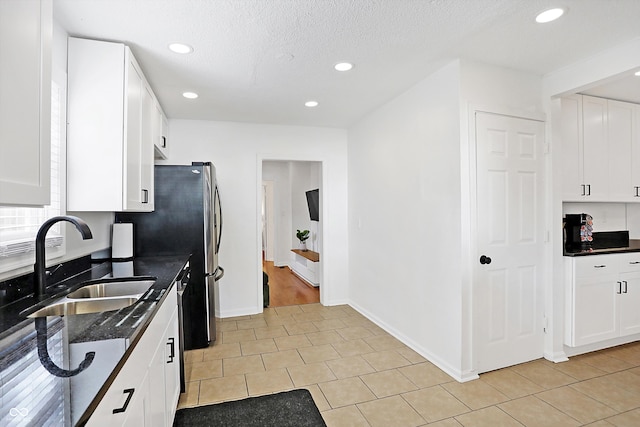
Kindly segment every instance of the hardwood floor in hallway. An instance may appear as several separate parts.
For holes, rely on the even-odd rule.
[[[263,270],[269,277],[269,286],[270,296],[269,307],[277,307],[304,304],[319,303],[320,299],[319,288],[315,288],[309,285],[292,273],[288,267],[281,268],[275,267],[273,262],[269,261],[263,261]]]

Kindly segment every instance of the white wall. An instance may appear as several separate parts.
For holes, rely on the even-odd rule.
[[[543,117],[540,77],[475,62],[455,61],[434,73],[412,88],[373,112],[349,130],[350,300],[354,306],[459,380],[474,378],[472,290],[475,264],[475,231],[473,227],[475,168],[473,129],[473,114],[474,109],[539,118]]]
[[[460,377],[461,355],[461,315],[460,145],[459,63],[453,62],[370,114],[349,129],[349,238],[350,286],[349,295],[352,305],[455,377]]]
[[[225,269],[225,276],[220,282],[220,316],[225,317],[262,312],[261,245],[261,222],[260,209],[261,203],[262,161],[270,160],[322,161],[325,201],[322,214],[325,221],[322,280],[323,286],[322,303],[328,305],[347,303],[348,268],[347,253],[347,194],[346,131],[335,129],[220,122],[180,120],[170,120],[170,138],[171,150],[168,164],[190,164],[192,160],[212,161],[216,166],[221,195],[224,219],[224,228],[221,246],[220,263]]]
[[[306,195],[306,191],[320,188],[320,165],[316,162],[290,162],[291,170],[292,224],[290,239],[291,248],[297,248],[300,244],[295,234],[296,230],[310,230],[310,237],[306,242],[307,248],[319,252],[319,243],[318,228],[319,222],[309,220],[310,219]],[[290,262],[293,262],[294,254],[290,252]]]
[[[289,163],[281,161],[263,161],[262,177],[263,181],[273,181],[273,218],[274,223],[273,248],[274,249],[273,260],[275,266],[288,266],[289,262],[291,246],[290,246],[292,223],[290,171]]]

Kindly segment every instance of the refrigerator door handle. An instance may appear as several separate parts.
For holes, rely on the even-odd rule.
[[[214,281],[217,281],[221,279],[224,275],[224,268],[221,266],[218,267],[219,274],[218,274],[214,277]]]
[[[214,200],[215,198],[214,206],[217,207],[217,213],[219,222],[217,225],[217,230],[218,234],[216,239],[216,243],[215,254],[219,253],[221,239],[222,233],[222,226],[223,222],[222,217],[222,211],[219,190],[216,184],[214,192]]]
[[[218,266],[218,268],[212,273],[206,273],[206,276],[209,277],[213,277],[214,282],[220,280],[224,275],[224,268],[220,266]]]

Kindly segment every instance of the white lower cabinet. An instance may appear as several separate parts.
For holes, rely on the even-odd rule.
[[[179,375],[178,337],[177,309],[176,309],[164,333],[162,341],[158,346],[149,366],[149,383],[150,399],[149,410],[151,423],[148,425],[172,427],[180,392]]]
[[[621,336],[640,333],[640,272],[621,274],[621,287],[619,301],[620,325],[620,332]]]
[[[595,343],[609,339],[640,333],[640,261],[640,254],[617,254],[567,258],[566,263],[567,282],[566,307],[565,343],[569,346],[578,346]]]
[[[172,426],[180,391],[179,376],[177,298],[176,289],[174,285],[167,297],[131,354],[102,399],[88,421],[87,426],[145,426]]]

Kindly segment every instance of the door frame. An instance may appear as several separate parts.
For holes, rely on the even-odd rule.
[[[523,119],[541,121],[545,123],[544,168],[545,192],[543,201],[545,214],[543,222],[545,230],[545,236],[549,236],[552,200],[551,173],[549,150],[550,131],[546,113],[527,111],[516,109],[470,104],[466,104],[467,114],[460,115],[467,120],[462,126],[467,129],[466,142],[464,137],[461,144],[461,158],[463,162],[461,166],[461,182],[469,184],[461,187],[461,232],[465,239],[462,243],[462,262],[463,268],[462,275],[463,279],[462,288],[462,341],[463,345],[462,358],[462,381],[478,378],[478,345],[477,334],[478,322],[474,322],[474,317],[476,304],[473,285],[479,280],[480,272],[480,265],[477,259],[479,252],[477,237],[479,228],[478,224],[477,199],[477,159],[476,114],[481,113],[493,114]],[[545,313],[549,310],[549,297],[552,293],[553,285],[550,264],[550,242],[548,237],[545,241],[544,256],[544,262],[541,267],[543,272],[543,301]],[[543,347],[540,352],[546,354]]]
[[[257,297],[256,302],[261,314],[264,310],[263,303],[262,247],[262,214],[263,182],[263,161],[270,161],[295,162],[315,162],[320,165],[321,185],[320,183],[321,195],[321,211],[320,218],[328,218],[328,198],[325,193],[329,187],[325,160],[318,158],[294,157],[284,155],[280,156],[276,155],[259,153],[256,158],[256,247],[257,251],[255,256],[258,261],[256,275]],[[330,300],[331,290],[331,283],[325,279],[328,275],[330,261],[330,257],[326,256],[326,249],[329,247],[328,242],[329,238],[324,225],[324,221],[319,223],[318,232],[320,236],[320,242],[319,249],[322,259],[319,275],[319,279],[321,286],[319,290],[320,296],[320,305],[327,305]]]
[[[261,236],[264,236],[262,243],[264,245],[266,239],[266,244],[264,248],[264,259],[267,261],[274,261],[274,249],[276,245],[276,238],[274,230],[275,224],[273,204],[274,202],[274,185],[273,181],[268,180],[263,182],[263,192],[264,214],[265,220],[262,224],[262,232]]]

